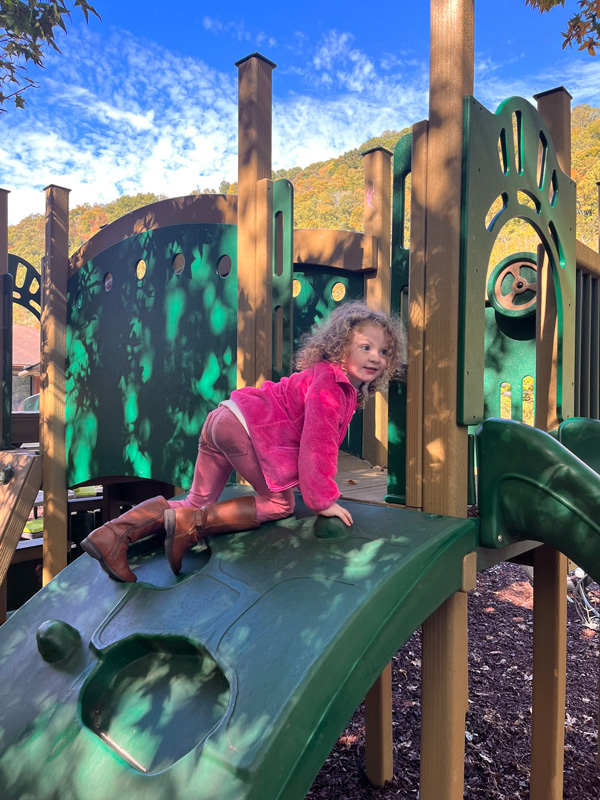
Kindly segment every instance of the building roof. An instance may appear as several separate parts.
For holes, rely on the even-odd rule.
[[[40,361],[40,333],[39,329],[33,327],[20,325],[13,325],[13,372],[17,372]]]

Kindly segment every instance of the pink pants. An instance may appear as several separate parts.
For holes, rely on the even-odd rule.
[[[283,518],[291,514],[294,508],[294,494],[292,488],[279,492],[273,492],[268,487],[251,441],[243,426],[231,410],[224,406],[220,406],[209,414],[202,429],[192,485],[187,498],[181,501],[169,501],[169,506],[173,508],[180,506],[199,508],[218,501],[233,468],[252,485],[258,495],[256,499],[258,523]]]

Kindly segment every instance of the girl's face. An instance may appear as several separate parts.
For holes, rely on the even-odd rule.
[[[382,328],[373,323],[366,323],[354,331],[343,362],[343,367],[352,385],[358,389],[362,383],[370,383],[383,375],[388,362],[388,354],[389,342]]]

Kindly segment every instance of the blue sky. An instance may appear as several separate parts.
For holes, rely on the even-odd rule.
[[[13,109],[0,116],[0,186],[9,190],[9,223],[44,210],[43,186],[54,183],[71,188],[70,205],[108,201],[141,191],[176,196],[207,187],[217,189],[221,180],[236,181],[237,153],[237,71],[235,62],[256,50],[277,64],[273,74],[273,168],[300,166],[341,154],[385,130],[400,129],[427,116],[429,45],[429,2],[406,0],[391,4],[303,2],[291,6],[261,2],[200,3],[196,0],[176,0],[170,4],[153,0],[95,0],[102,19],[85,24],[81,14],[75,14],[67,36],[60,36],[61,55],[49,54],[46,68],[31,74],[42,86],[28,91],[25,111]],[[532,94],[565,84],[575,102],[600,106],[600,58],[561,47],[561,34],[575,2],[542,16],[519,0],[476,0],[476,98],[491,110],[511,94],[531,98]]]

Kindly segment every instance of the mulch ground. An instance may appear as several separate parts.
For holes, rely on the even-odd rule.
[[[529,796],[529,763],[531,728],[532,656],[532,587],[519,566],[503,564],[478,575],[478,587],[469,597],[469,687],[470,709],[467,717],[465,751],[465,800],[521,800]],[[415,633],[393,659],[394,780],[381,789],[370,787],[364,776],[364,716],[362,706],[357,711],[315,780],[306,800],[343,800],[358,798],[383,800],[419,798],[420,682],[421,652],[419,633]],[[568,604],[567,694],[565,729],[564,800],[598,800],[600,796],[600,767],[596,761],[598,721],[599,633],[581,623],[573,604]],[[600,608],[600,591],[595,583],[587,591]]]

